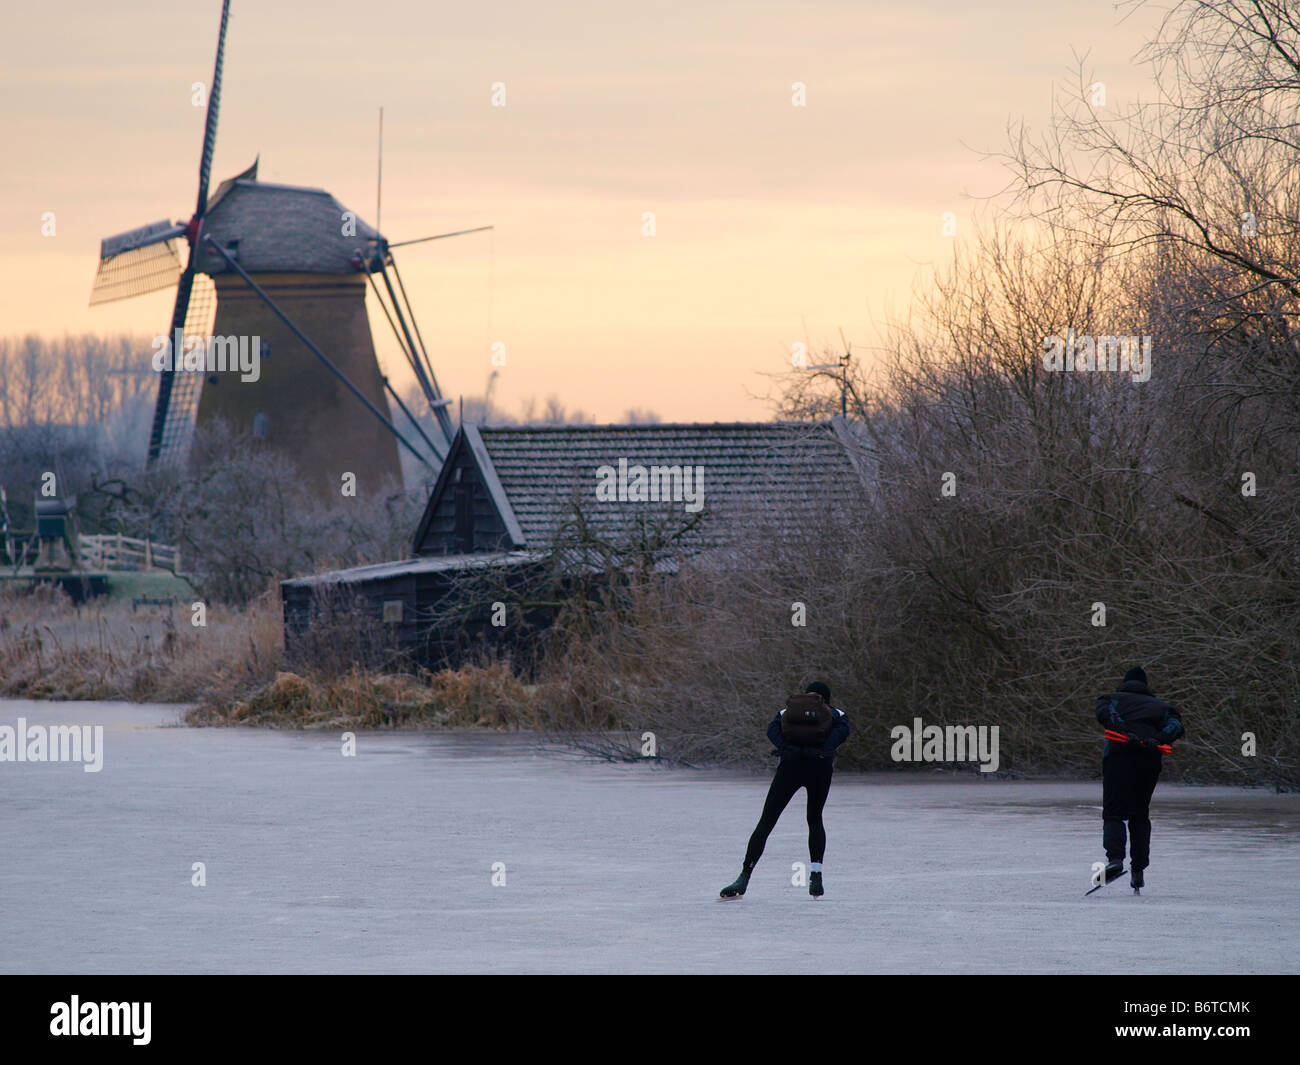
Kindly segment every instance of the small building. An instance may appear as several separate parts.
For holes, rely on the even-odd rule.
[[[805,422],[460,427],[413,536],[411,560],[329,572],[282,582],[286,640],[292,648],[323,616],[372,629],[371,642],[432,668],[455,663],[479,647],[494,646],[527,652],[579,574],[605,574],[635,566],[670,572],[685,558],[725,560],[728,545],[756,532],[778,536],[795,525],[861,513],[874,484],[873,454],[847,421]],[[515,624],[492,624],[491,610],[515,589],[551,577],[550,594]]]

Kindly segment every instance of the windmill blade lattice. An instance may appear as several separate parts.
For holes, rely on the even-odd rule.
[[[118,237],[106,239],[102,244],[101,257],[93,284],[90,306],[144,294],[176,285],[183,270],[180,254],[181,244],[176,226],[164,221]],[[131,241],[123,238],[140,237],[144,238]]]
[[[205,378],[204,370],[192,371],[178,369],[173,371],[171,391],[163,423],[156,463],[163,465],[183,465],[188,456],[194,430],[196,416]],[[184,336],[206,338],[211,334],[216,307],[216,288],[211,278],[203,274],[196,274],[184,325]]]

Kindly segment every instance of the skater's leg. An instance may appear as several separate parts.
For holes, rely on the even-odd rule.
[[[744,861],[745,868],[752,868],[761,857],[768,837],[795,792],[801,784],[791,762],[784,762],[779,766],[771,783],[759,821],[749,841]]]
[[[1121,751],[1112,751],[1102,759],[1103,777],[1103,842],[1107,859],[1109,863],[1122,862],[1126,851],[1126,835],[1125,820],[1129,815],[1129,793],[1131,786],[1130,760]]]
[[[806,783],[807,793],[807,820],[809,831],[809,848],[810,860],[814,863],[820,864],[823,860],[826,842],[826,836],[823,821],[823,810],[827,799],[832,777],[832,766],[829,760],[815,762],[811,761]]]
[[[1149,863],[1151,827],[1149,816],[1149,806],[1161,769],[1161,757],[1148,754],[1135,769],[1134,804],[1129,821],[1132,868],[1140,872],[1146,868]]]

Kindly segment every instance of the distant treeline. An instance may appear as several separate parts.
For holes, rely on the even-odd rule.
[[[50,337],[30,334],[20,337],[0,337],[0,428],[64,425],[96,428],[109,448],[126,447],[147,430],[158,378],[150,369],[151,343],[146,336],[81,334]]]

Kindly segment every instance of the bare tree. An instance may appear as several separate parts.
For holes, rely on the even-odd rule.
[[[1300,144],[1300,28],[1290,0],[1180,0],[1164,15],[1156,38],[1139,55],[1152,69],[1157,97],[1116,110],[1098,103],[1080,63],[1078,83],[1058,94],[1055,121],[1047,135],[1032,138],[1021,126],[1004,157],[1013,173],[1021,207],[1033,217],[1049,218],[1091,243],[1108,262],[1137,249],[1155,249],[1165,262],[1167,276],[1186,278],[1189,284],[1171,286],[1167,294],[1183,297],[1177,313],[1196,324],[1204,340],[1203,357],[1233,362],[1252,378],[1237,389],[1214,388],[1219,398],[1238,403],[1253,394],[1275,396],[1300,416],[1300,351],[1295,333],[1300,292],[1300,183],[1295,161]]]

